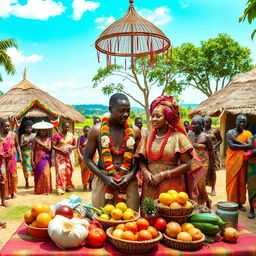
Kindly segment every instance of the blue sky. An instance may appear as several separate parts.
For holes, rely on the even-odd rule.
[[[110,24],[124,15],[128,7],[128,0],[102,0],[98,1],[72,0],[59,1],[55,0],[0,0],[0,40],[10,38],[15,39],[19,46],[18,52],[12,48],[9,52],[15,64],[17,72],[14,76],[7,76],[0,66],[0,71],[3,76],[4,80],[0,85],[0,90],[5,92],[22,80],[21,72],[26,66],[28,79],[36,85],[67,104],[92,104],[99,103],[107,105],[109,96],[104,96],[100,89],[92,89],[91,79],[95,75],[98,68],[105,66],[105,62],[98,63],[94,43],[102,31]],[[245,7],[247,0],[159,0],[155,1],[135,0],[136,10],[144,17],[156,24],[167,36],[175,47],[185,42],[191,42],[199,46],[200,40],[205,40],[216,37],[218,33],[228,33],[243,46],[249,47],[252,51],[252,57],[256,62],[255,45],[251,40],[250,35],[255,26],[244,23],[238,23],[238,19]],[[181,99],[186,103],[199,103],[206,97],[194,89],[189,89],[182,94]],[[158,91],[152,91],[151,100],[157,95]],[[118,62],[123,65],[123,59],[119,58]],[[134,106],[139,105],[131,101]],[[131,87],[130,92],[134,92]]]

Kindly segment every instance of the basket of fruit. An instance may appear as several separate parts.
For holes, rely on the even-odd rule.
[[[205,236],[200,230],[196,228],[190,223],[184,223],[180,226],[177,222],[169,222],[166,227],[165,233],[163,235],[163,240],[166,245],[174,249],[186,251],[191,251],[200,249],[203,245],[203,243],[205,240]]]
[[[166,216],[163,214],[160,215],[165,219],[166,219],[167,222],[174,221],[180,224],[182,224],[187,221],[187,220],[190,215],[178,216]]]
[[[149,226],[149,224],[147,220],[143,218],[139,218],[136,222],[132,222],[124,224],[121,224],[115,227],[111,227],[107,229],[106,233],[109,240],[115,247],[124,252],[129,253],[139,253],[146,252],[157,246],[158,242],[163,238],[162,233],[156,230],[153,226]]]
[[[94,219],[98,221],[102,226],[105,230],[106,229],[110,227],[115,226],[119,224],[124,224],[129,222],[136,221],[140,217],[139,213],[138,213],[131,209],[127,207],[127,205],[123,202],[119,202],[116,206],[110,205],[112,204],[105,205],[101,212],[97,211],[94,215]]]
[[[179,192],[179,193],[174,190],[170,190],[166,193],[161,193],[156,201],[158,214],[166,218],[166,217],[170,217],[179,216],[179,217],[184,216],[189,216],[193,211],[196,205],[197,205],[195,201],[189,199],[187,193],[183,192]]]

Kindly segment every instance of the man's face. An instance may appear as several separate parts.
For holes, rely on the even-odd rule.
[[[120,124],[124,124],[126,122],[130,115],[130,102],[126,100],[118,100],[116,104],[114,106],[110,106],[109,111],[110,109],[111,117],[111,118],[120,123]]]
[[[94,122],[94,125],[98,123],[100,123],[100,119],[99,118],[95,118],[93,124]]]
[[[142,120],[141,119],[137,119],[135,123],[136,126],[140,129],[142,129],[143,123],[142,125]]]
[[[244,130],[247,124],[247,118],[244,116],[239,116],[236,121],[236,125],[237,129],[242,131],[243,130]]]

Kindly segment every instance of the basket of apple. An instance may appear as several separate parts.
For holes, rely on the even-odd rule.
[[[198,229],[193,226],[193,224],[187,222],[180,225],[179,223],[175,222],[169,222],[166,227],[165,231],[163,234],[163,241],[170,247],[178,250],[191,251],[200,249],[203,245],[203,243],[205,240],[205,235]]]
[[[120,202],[115,205],[109,204],[108,204],[98,211],[96,211],[94,215],[94,219],[96,220],[101,224],[104,229],[106,229],[113,226],[117,226],[119,224],[124,224],[130,222],[135,221],[140,217],[138,213],[132,209],[127,207],[127,206],[124,202]]]
[[[118,224],[117,226],[108,228],[106,232],[109,240],[114,246],[124,252],[133,253],[140,253],[148,251],[156,246],[157,246],[158,242],[162,239],[162,233],[158,231],[155,227],[149,225],[149,222],[144,218],[140,218],[136,221],[133,221],[128,223]]]

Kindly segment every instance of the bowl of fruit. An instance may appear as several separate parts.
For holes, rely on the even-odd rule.
[[[36,204],[29,210],[24,214],[24,217],[25,225],[29,234],[30,235],[37,239],[42,240],[46,240],[50,239],[49,235],[48,234],[48,225],[50,221],[51,221],[53,217],[53,213],[51,211],[49,206],[45,204]]]
[[[139,253],[146,252],[157,246],[158,242],[163,238],[162,233],[152,226],[150,226],[148,221],[144,218],[140,218],[135,221],[123,224],[120,224],[114,227],[111,227],[107,229],[106,233],[109,240],[115,247],[124,252],[133,253]]]
[[[174,249],[187,251],[191,251],[200,249],[203,245],[203,243],[205,240],[205,236],[199,229],[195,228],[193,224],[186,222],[181,225],[179,223],[172,221],[167,224],[165,231],[165,233],[163,233],[163,240],[166,245]]]
[[[135,221],[140,217],[139,213],[136,212],[130,208],[128,208],[126,204],[124,202],[116,203],[116,207],[111,204],[109,204],[105,205],[103,209],[99,212],[100,211],[96,211],[94,215],[94,219],[98,221],[102,226],[105,229],[110,228],[108,227],[116,226],[119,224],[124,224],[130,222]]]
[[[178,192],[174,190],[170,190],[166,193],[161,193],[156,201],[157,209],[158,214],[165,218],[167,218],[167,220],[174,220],[180,223],[181,223],[185,222],[187,217],[192,213],[196,205],[196,202],[188,198],[188,194],[184,192]]]

